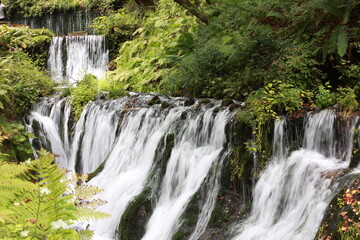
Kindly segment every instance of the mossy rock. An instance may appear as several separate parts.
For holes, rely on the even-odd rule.
[[[222,101],[222,102],[221,106],[225,107],[226,106],[231,106],[229,105],[234,104],[234,101],[230,98],[224,98]]]
[[[88,177],[88,181],[89,181],[93,178],[97,176],[104,168],[106,161],[106,160],[104,161],[97,167],[95,171],[87,175],[90,177]]]
[[[162,102],[161,103],[161,107],[164,108],[169,108],[170,106],[170,104],[168,102],[164,101]]]
[[[146,224],[151,216],[153,209],[151,203],[151,189],[146,187],[140,195],[139,195],[129,204],[121,218],[120,225],[119,223],[118,231],[119,239],[134,240],[140,240],[145,233],[145,228]]]
[[[173,235],[172,240],[179,240],[188,239],[197,223],[198,217],[201,211],[201,205],[200,207],[201,199],[200,189],[192,198],[190,202],[188,204],[184,212],[181,217],[181,225],[176,233]]]
[[[198,104],[201,105],[211,103],[211,100],[209,99],[202,99],[198,101]]]
[[[157,104],[161,104],[161,101],[159,97],[157,96],[153,97],[150,101],[149,99],[148,104],[150,106]]]
[[[234,111],[236,109],[241,107],[241,105],[240,104],[236,104],[234,103],[229,105],[229,109],[230,111]]]

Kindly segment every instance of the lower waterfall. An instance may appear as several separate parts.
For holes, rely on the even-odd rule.
[[[161,100],[169,103],[170,107],[164,108],[159,104],[147,106],[153,95],[131,93],[130,96],[114,100],[99,100],[88,103],[77,123],[73,119],[69,102],[59,97],[45,98],[33,106],[32,111],[27,120],[27,129],[38,137],[32,140],[34,148],[44,147],[57,155],[56,160],[62,167],[79,172],[92,173],[93,177],[89,183],[105,189],[98,197],[108,202],[98,209],[108,213],[112,216],[95,222],[78,224],[95,231],[95,239],[127,239],[121,236],[122,218],[130,204],[140,195],[146,192],[152,207],[139,239],[148,240],[171,240],[183,224],[182,217],[188,205],[201,188],[203,192],[199,211],[191,232],[186,238],[191,240],[202,239],[215,207],[220,187],[220,177],[224,161],[231,151],[231,141],[225,132],[233,117],[233,113],[226,108],[220,106],[220,101],[213,100],[207,105],[197,103],[188,107],[183,106],[185,99],[159,96]],[[291,240],[314,239],[329,204],[332,199],[343,186],[348,175],[360,171],[349,169],[353,145],[353,130],[358,122],[358,117],[340,121],[333,110],[324,110],[317,113],[307,113],[304,117],[303,127],[295,133],[296,143],[294,147],[294,134],[288,125],[289,121],[284,118],[275,122],[273,142],[273,155],[262,173],[253,190],[252,209],[248,217],[230,230],[224,239],[245,240]]]
[[[108,213],[112,216],[101,221],[91,222],[89,228],[95,230],[95,239],[114,239],[121,217],[129,203],[147,187],[151,187],[154,206],[154,211],[147,225],[143,239],[171,239],[177,228],[181,223],[180,218],[191,198],[198,190],[202,184],[208,184],[204,207],[201,211],[198,223],[194,230],[193,239],[202,234],[210,218],[219,187],[219,176],[223,160],[228,152],[224,147],[226,142],[225,127],[231,116],[230,112],[225,108],[219,108],[221,102],[215,101],[208,105],[187,107],[182,106],[184,99],[162,98],[170,103],[173,107],[164,110],[159,104],[151,107],[146,106],[152,95],[137,95],[116,100],[91,102],[87,105],[75,127],[72,123],[67,99],[54,98],[44,99],[34,106],[28,120],[28,130],[34,133],[39,138],[33,140],[33,146],[43,146],[58,156],[57,160],[62,167],[83,172],[92,172],[103,163],[103,170],[88,183],[105,189],[98,197],[109,202],[98,209]],[[164,156],[163,146],[168,137],[173,139],[171,154],[167,160]],[[164,165],[162,174],[158,165]],[[68,130],[72,128],[72,133]]]

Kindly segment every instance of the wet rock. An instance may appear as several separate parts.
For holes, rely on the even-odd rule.
[[[157,104],[161,104],[161,101],[159,97],[157,96],[153,97],[149,102],[148,100],[148,105],[151,106]]]
[[[214,113],[218,113],[221,109],[222,108],[218,107],[213,110]]]
[[[166,108],[170,107],[170,104],[168,102],[164,101],[162,103],[161,101],[161,106],[162,108]]]
[[[239,104],[237,104],[233,103],[235,104],[230,104],[229,109],[231,111],[232,111],[237,108],[241,108],[241,105]]]
[[[85,31],[74,31],[76,32],[72,32],[68,33],[68,36],[85,36],[89,34]]]
[[[97,100],[105,100],[107,98],[108,92],[104,91],[102,91],[102,92],[96,95],[95,98]]]
[[[184,106],[190,106],[194,104],[195,102],[194,98],[189,98],[184,101]]]
[[[185,112],[184,111],[181,115],[180,119],[183,120],[185,120],[187,117],[187,113]]]

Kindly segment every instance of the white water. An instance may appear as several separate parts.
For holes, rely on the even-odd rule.
[[[29,122],[26,127],[28,132],[35,133],[33,125],[36,121],[40,125],[38,131],[38,136],[41,146],[49,150],[54,154],[58,156],[58,162],[61,167],[73,170],[73,166],[69,165],[69,160],[71,156],[71,152],[69,148],[68,133],[68,122],[70,111],[70,106],[66,103],[66,99],[61,100],[57,99],[50,99],[49,101],[46,99],[33,106],[31,114],[28,118]],[[35,139],[31,139],[32,146],[34,143]],[[64,111],[60,111],[62,107],[64,107]]]
[[[230,117],[227,109],[215,114],[215,107],[209,108],[193,109],[189,107],[182,107],[182,102],[177,100],[171,100],[174,107],[169,110],[162,110],[159,106],[141,107],[126,109],[129,103],[134,104],[137,99],[131,97],[88,104],[75,126],[70,124],[70,112],[67,101],[58,98],[46,99],[35,105],[29,118],[28,130],[36,133],[35,122],[40,124],[39,136],[43,146],[60,156],[55,160],[62,166],[74,170],[76,161],[81,162],[81,172],[92,172],[106,159],[104,169],[89,182],[106,190],[97,197],[109,202],[98,209],[111,214],[110,218],[90,223],[90,229],[96,230],[94,239],[113,239],[122,215],[130,201],[144,190],[146,186],[153,187],[155,191],[157,186],[152,186],[150,177],[156,163],[156,151],[167,134],[175,134],[174,147],[167,165],[165,176],[160,176],[162,182],[160,194],[157,199],[153,214],[147,226],[144,239],[170,239],[181,223],[180,218],[190,200],[203,184],[207,184],[204,203],[198,221],[191,238],[196,239],[203,233],[211,215],[219,188],[219,178],[223,159],[227,153],[222,150],[225,142],[225,126]],[[145,96],[145,103],[150,97]],[[73,128],[72,134],[68,133]]]
[[[63,72],[64,67],[63,62],[63,56],[62,51],[64,38],[62,37],[53,37],[51,43],[49,53],[48,66],[50,70],[51,77],[58,82],[64,79]]]
[[[258,181],[254,189],[252,210],[247,220],[242,223],[234,240],[309,240],[314,238],[320,225],[325,211],[330,201],[336,193],[338,185],[336,182],[337,172],[348,167],[352,148],[352,132],[349,127],[343,131],[347,138],[346,149],[339,149],[338,142],[335,132],[335,114],[328,109],[317,114],[309,114],[305,127],[303,148],[295,151],[288,156],[284,141],[286,124],[284,120],[276,122],[274,141],[274,152],[273,157]]]
[[[99,78],[103,78],[106,72],[108,63],[108,50],[106,46],[106,41],[105,36],[89,35],[87,36],[77,36],[53,37],[51,43],[49,53],[48,66],[52,77],[55,81],[59,82],[64,79],[70,82],[75,82],[80,80],[87,74],[92,74]]]
[[[99,14],[94,12],[88,11],[72,11],[70,12],[65,12],[49,14],[45,15],[41,17],[35,17],[29,18],[15,17],[11,19],[11,24],[21,24],[30,26],[30,28],[36,28],[38,29],[43,28],[48,29],[55,33],[56,36],[66,35],[71,32],[80,31],[85,31],[92,22],[92,19],[96,17]]]
[[[162,239],[171,239],[171,236],[175,233],[178,226],[178,220],[192,196],[199,189],[200,185],[207,175],[210,169],[219,157],[225,141],[225,135],[224,130],[227,119],[227,113],[223,112],[217,115],[214,120],[212,109],[208,109],[203,116],[198,116],[179,129],[179,136],[173,149],[162,184],[160,196],[152,215],[147,226],[147,230],[143,240]],[[201,129],[198,128],[202,125]]]

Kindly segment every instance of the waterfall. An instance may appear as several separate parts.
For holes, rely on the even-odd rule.
[[[213,165],[219,157],[225,142],[225,135],[224,130],[227,117],[226,112],[222,112],[213,118],[213,109],[209,109],[203,114],[199,115],[194,119],[192,119],[178,130],[179,134],[175,145],[172,151],[171,157],[167,166],[166,173],[162,185],[159,199],[148,224],[146,233],[142,240],[163,239],[170,239],[176,230],[179,218],[191,196],[195,193]]]
[[[253,202],[250,216],[241,224],[234,239],[239,240],[293,240],[314,239],[322,220],[325,211],[331,200],[340,188],[337,178],[344,169],[348,168],[352,149],[352,131],[354,124],[341,128],[343,139],[337,136],[335,123],[336,117],[335,113],[329,109],[316,114],[309,113],[306,118],[303,143],[301,148],[288,154],[285,140],[286,132],[286,120],[281,120],[276,122],[274,137],[274,151],[273,156],[257,183],[253,192]]]
[[[215,101],[207,106],[189,107],[183,107],[184,99],[160,97],[164,101],[168,101],[172,107],[164,109],[158,104],[150,107],[146,106],[152,95],[134,95],[114,100],[90,102],[85,108],[79,120],[75,124],[71,116],[68,100],[59,97],[47,98],[34,105],[28,119],[27,129],[39,138],[32,140],[34,145],[46,148],[58,156],[55,160],[64,168],[90,173],[103,164],[103,170],[88,183],[105,189],[98,197],[108,202],[98,209],[110,213],[111,217],[90,223],[89,228],[95,231],[95,239],[114,239],[121,217],[129,203],[147,187],[151,187],[153,194],[154,210],[146,227],[146,231],[143,239],[155,240],[160,239],[171,239],[181,224],[181,217],[187,205],[200,187],[206,184],[205,190],[206,194],[197,224],[194,228],[191,238],[196,239],[204,232],[214,206],[219,189],[219,179],[222,163],[229,150],[223,147],[226,141],[225,132],[225,127],[231,116],[227,109],[220,109],[220,101]],[[169,159],[164,159],[161,153],[162,144],[169,135],[173,135],[173,145]],[[154,174],[159,172],[159,161],[165,164],[163,174]]]
[[[15,16],[11,18],[11,23],[14,24],[28,25],[31,28],[45,28],[50,30],[55,33],[56,36],[61,36],[66,35],[71,32],[80,31],[85,31],[91,24],[93,19],[99,15],[99,13],[91,11],[69,11],[67,12],[57,12],[39,17],[24,18],[21,16]]]
[[[63,64],[63,51],[62,53],[64,37],[53,37],[51,43],[50,47],[49,52],[48,66],[50,70],[51,78],[57,81],[58,82],[63,79],[64,79],[63,72],[64,67]]]
[[[161,101],[167,101],[171,107],[163,109],[159,103],[149,107],[147,103],[153,96],[144,94],[132,93],[128,96],[114,100],[99,100],[88,103],[77,122],[74,121],[68,99],[59,97],[45,98],[33,105],[31,113],[27,119],[27,130],[38,137],[31,141],[35,149],[43,147],[57,155],[56,160],[62,167],[79,172],[96,173],[89,183],[103,188],[104,192],[97,196],[108,203],[98,208],[112,217],[87,223],[78,223],[78,226],[94,230],[95,234],[94,239],[116,239],[121,231],[121,220],[127,209],[136,198],[146,192],[152,208],[143,224],[144,230],[139,239],[145,240],[172,239],[183,225],[182,218],[192,200],[197,199],[199,208],[196,220],[186,238],[190,240],[202,239],[215,206],[220,188],[221,169],[230,151],[229,142],[225,134],[226,126],[232,118],[232,114],[225,108],[220,108],[220,102],[213,100],[211,104],[183,107],[185,99],[160,96]],[[309,113],[304,117],[303,134],[298,135],[302,140],[292,138],[291,124],[284,118],[275,122],[273,145],[273,155],[254,187],[252,209],[247,219],[243,220],[233,231],[232,240],[291,240],[314,239],[329,203],[343,185],[343,175],[359,173],[358,168],[349,173],[345,173],[349,166],[352,149],[353,133],[358,117],[348,121],[337,119],[334,110],[325,110],[318,113]],[[295,147],[293,141],[299,145],[298,149],[289,151]],[[165,154],[165,149],[170,146],[170,154]],[[172,143],[167,145],[170,138]]]
[[[64,79],[68,80],[70,82],[81,80],[85,74],[92,74],[99,78],[104,77],[107,69],[108,61],[108,49],[107,49],[105,36],[89,35],[84,36],[53,37],[51,43],[49,53],[48,64],[49,70],[53,79],[58,82]]]

